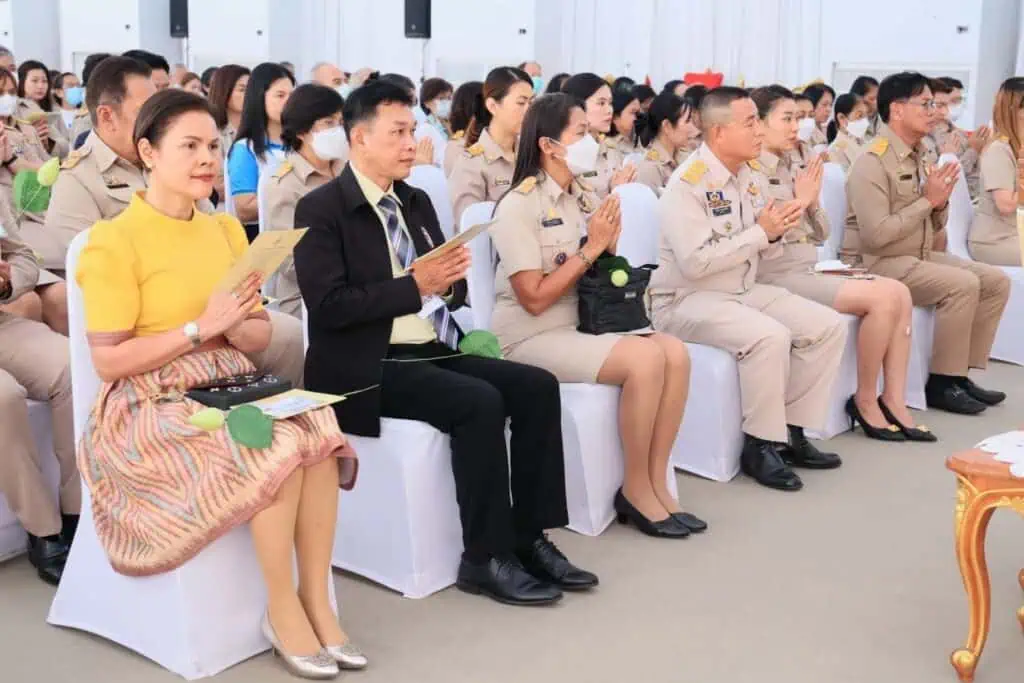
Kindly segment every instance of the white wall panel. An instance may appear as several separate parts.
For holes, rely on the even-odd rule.
[[[89,0],[60,0],[61,68],[65,70],[80,69],[84,57],[95,52],[119,53],[139,47],[139,13],[137,0],[105,0],[101,3]]]
[[[991,120],[994,98],[1003,80],[1014,75],[1019,23],[1020,0],[985,0],[980,28],[978,32],[979,46],[977,78],[973,94],[973,122],[987,122]]]
[[[59,0],[3,0],[0,4],[0,43],[13,51],[16,59],[20,61],[34,59],[41,61],[53,70],[61,67],[60,45]]]
[[[253,66],[269,58],[270,50],[270,41],[267,29],[270,22],[270,6],[268,0],[189,0],[189,47],[193,70],[226,63],[236,63]]]

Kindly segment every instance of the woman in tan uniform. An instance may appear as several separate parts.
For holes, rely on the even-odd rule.
[[[609,140],[607,136],[611,129],[613,116],[612,95],[611,88],[605,80],[592,73],[581,73],[570,77],[563,86],[561,91],[576,98],[585,106],[589,136],[593,143],[584,143],[590,146],[598,146],[597,167],[580,176],[583,181],[593,187],[600,198],[607,196],[618,185],[633,182],[636,175],[636,167],[631,164],[624,165],[624,156]]]
[[[616,150],[624,159],[635,152],[643,150],[638,148],[636,141],[636,125],[640,108],[639,101],[630,89],[621,89],[614,92],[612,100],[613,108],[613,115],[610,133],[607,139],[608,147]]]
[[[853,162],[865,149],[865,137],[870,122],[867,117],[867,106],[858,95],[846,92],[838,97],[835,103],[835,117],[828,125],[827,135],[829,142],[828,161],[839,164],[847,174]]]
[[[452,100],[449,122],[452,134],[448,141],[445,149],[442,168],[446,177],[450,176],[456,161],[461,155],[465,147],[465,134],[472,120],[477,100],[481,95],[484,84],[480,81],[468,81],[459,86],[455,91]]]
[[[968,249],[973,259],[987,264],[1005,266],[1020,266],[1022,262],[1016,217],[1018,202],[1017,182],[1018,168],[1017,162],[1024,142],[1024,124],[1022,112],[1024,108],[1024,78],[1016,77],[1005,80],[997,94],[993,110],[993,122],[996,137],[984,148],[979,161],[981,186],[982,190],[968,237]]]
[[[54,106],[48,117],[49,131],[61,151],[70,150],[74,141],[80,133],[91,129],[91,123],[88,112],[84,105],[84,90],[77,75],[69,71],[58,75],[53,83],[52,94]],[[63,153],[61,158],[67,155]]]
[[[287,230],[297,227],[294,222],[295,208],[299,200],[307,193],[336,177],[348,160],[348,147],[342,123],[343,98],[335,89],[316,84],[305,84],[295,89],[282,112],[282,136],[287,152],[284,160],[266,182],[264,196],[266,214],[265,230]],[[290,256],[277,273],[272,294],[278,300],[278,310],[300,319],[302,306],[293,260]]]
[[[535,365],[554,373],[561,382],[605,384],[622,387],[619,409],[620,434],[626,460],[624,484],[614,499],[620,522],[631,521],[647,535],[679,538],[707,528],[701,520],[682,512],[669,492],[666,477],[670,452],[681,422],[689,385],[689,358],[685,346],[675,338],[655,333],[644,336],[610,334],[592,335],[578,332],[577,281],[602,253],[615,251],[622,225],[618,197],[612,194],[601,203],[574,176],[579,174],[566,160],[588,158],[591,168],[597,162],[593,153],[579,154],[580,142],[589,138],[587,116],[577,99],[564,93],[539,97],[525,117],[512,190],[498,204],[490,233],[500,259],[495,279],[497,299],[491,324],[508,360]]]
[[[67,141],[55,141],[50,130],[47,116],[53,109],[49,71],[45,65],[35,60],[29,60],[19,65],[18,72],[17,94],[19,99],[17,108],[14,115],[19,123],[32,126],[35,130],[41,146],[46,155],[63,157],[69,152],[69,145]]]
[[[644,158],[637,166],[636,182],[647,185],[660,196],[677,165],[677,158],[681,150],[687,149],[691,140],[697,135],[697,130],[693,122],[692,111],[686,101],[669,91],[664,91],[656,96],[648,112],[644,128],[639,132],[641,144],[648,150]]]
[[[481,96],[477,100],[473,117],[465,137],[463,153],[456,160],[448,180],[449,193],[452,201],[456,226],[460,225],[462,213],[470,205],[481,202],[496,201],[510,189],[515,160],[516,143],[525,113],[533,97],[533,81],[526,72],[514,67],[498,67],[489,73],[484,83]]]
[[[762,192],[776,203],[797,201],[806,206],[803,221],[782,236],[783,254],[779,258],[761,261],[756,280],[765,284],[778,286],[843,313],[861,317],[857,341],[858,380],[856,393],[848,400],[846,409],[855,425],[860,424],[868,437],[888,441],[933,441],[937,438],[924,427],[917,427],[904,403],[907,369],[909,361],[912,304],[909,290],[900,282],[885,278],[852,277],[814,272],[817,256],[816,247],[827,238],[829,229],[826,213],[818,202],[824,161],[818,156],[804,172],[794,173],[789,153],[797,142],[796,108],[792,92],[778,85],[755,89],[751,95],[757,105],[765,136],[760,159],[750,163]],[[877,394],[879,370],[884,376],[884,390],[880,398]]]
[[[808,141],[813,151],[820,152],[827,148],[828,142],[826,132],[827,125],[832,116],[832,109],[836,96],[834,89],[823,83],[817,82],[809,85],[804,89],[803,93],[811,102],[814,108],[812,115],[815,125],[811,132],[811,136]]]

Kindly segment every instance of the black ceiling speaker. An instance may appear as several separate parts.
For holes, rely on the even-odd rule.
[[[170,35],[174,38],[187,38],[189,35],[188,20],[188,0],[170,0]]]
[[[420,38],[429,39],[431,35],[431,4],[430,0],[405,0],[405,36],[408,38]]]

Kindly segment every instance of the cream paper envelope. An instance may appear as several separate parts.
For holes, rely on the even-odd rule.
[[[285,392],[249,403],[259,408],[268,416],[275,420],[287,419],[303,413],[337,403],[345,400],[345,396],[319,393],[296,389]]]
[[[475,225],[464,231],[459,233],[449,240],[414,260],[413,265],[439,257],[447,253],[453,249],[463,246],[471,241],[490,228],[496,222],[493,220]]]
[[[237,288],[251,272],[261,273],[264,283],[292,253],[297,244],[307,232],[307,228],[288,230],[268,230],[260,233],[233,265],[217,287],[219,291],[230,292]]]

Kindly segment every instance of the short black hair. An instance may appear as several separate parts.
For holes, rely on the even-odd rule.
[[[289,97],[283,109],[281,116],[282,132],[281,137],[286,148],[298,151],[303,146],[299,135],[308,133],[317,121],[343,111],[344,101],[342,97],[334,88],[312,83],[299,85]]]
[[[945,94],[950,94],[953,92],[954,88],[947,83],[941,78],[935,78],[930,80],[930,87],[934,95],[940,93]]]
[[[878,88],[879,84],[878,80],[868,75],[861,75],[856,78],[850,88],[850,92],[862,97],[866,95],[871,88]]]
[[[140,140],[147,139],[153,147],[157,147],[170,126],[182,115],[192,112],[202,112],[213,118],[206,98],[180,89],[171,88],[154,94],[141,106],[133,131],[133,143],[137,147]]]
[[[813,83],[804,89],[803,93],[816,107],[826,92],[831,95],[834,103],[836,95],[835,90],[829,85],[822,83]]]
[[[878,101],[878,111],[882,121],[888,124],[891,104],[895,102],[905,101],[921,93],[926,89],[930,89],[930,79],[920,73],[905,71],[888,76],[879,84]]]
[[[401,87],[406,90],[412,93],[414,100],[415,98],[417,89],[415,83],[408,77],[404,75],[395,73],[388,73],[379,76],[379,80],[386,81]]]
[[[644,84],[637,84],[632,88],[633,96],[641,103],[649,99],[654,98],[657,94],[651,86]]]
[[[814,105],[813,99],[807,94],[803,92],[798,93],[794,93],[793,99],[796,102],[804,101],[809,102]]]
[[[92,73],[98,64],[105,59],[113,55],[109,53],[94,53],[86,57],[83,67],[82,74],[82,83],[84,87],[87,84]]]
[[[782,100],[795,100],[794,94],[790,90],[779,84],[772,85],[756,88],[751,91],[750,96],[757,106],[759,117],[763,119],[767,118],[778,102]]]
[[[413,98],[407,89],[388,80],[380,79],[369,81],[352,92],[345,103],[343,112],[344,124],[347,139],[351,142],[351,131],[356,124],[372,121],[377,115],[377,110],[380,105],[392,103],[402,104],[411,107],[413,106]]]
[[[545,94],[551,94],[560,92],[565,82],[570,76],[570,74],[564,72],[560,72],[552,77],[549,81],[544,93]]]
[[[150,67],[151,71],[162,70],[170,74],[170,65],[164,57],[148,51],[139,49],[135,49],[124,52],[122,56],[133,58],[146,64]]]
[[[732,86],[721,86],[708,91],[701,99],[700,112],[701,125],[705,130],[712,124],[710,112],[716,109],[730,107],[735,100],[750,99],[750,94],[746,89]]]
[[[204,70],[200,76],[200,80],[204,88],[208,90],[211,84],[213,77],[217,71],[219,67],[215,66],[211,66]]]
[[[947,76],[936,79],[940,81],[952,90],[963,90],[965,86],[964,86],[963,82],[956,78]]]
[[[137,76],[148,79],[151,75],[152,69],[145,63],[129,57],[117,56],[111,56],[99,62],[90,77],[89,85],[86,89],[86,103],[93,126],[97,125],[97,108],[101,105],[109,105],[120,107],[127,94],[126,80],[131,76]]]
[[[677,87],[686,83],[683,80],[675,79],[666,82],[663,87],[662,92],[668,91],[673,93]]]

